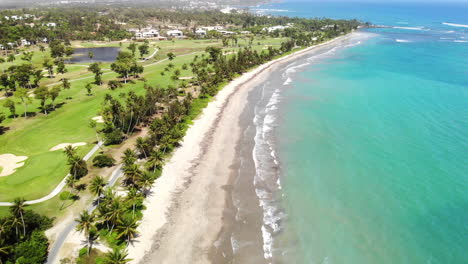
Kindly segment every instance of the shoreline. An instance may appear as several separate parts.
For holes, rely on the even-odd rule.
[[[235,79],[218,92],[214,99],[208,105],[188,130],[179,147],[164,167],[163,173],[154,186],[152,195],[145,200],[146,211],[138,229],[140,235],[134,243],[128,247],[131,263],[210,263],[224,255],[217,249],[222,247],[220,240],[222,230],[229,229],[229,223],[225,220],[232,216],[232,211],[230,197],[235,171],[235,158],[241,134],[240,119],[246,105],[249,93],[277,67],[315,49],[352,37],[354,32],[332,40],[294,52],[261,65]]]

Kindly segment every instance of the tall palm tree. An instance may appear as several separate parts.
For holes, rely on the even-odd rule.
[[[122,163],[123,161],[124,165],[130,165],[134,164],[134,163],[137,159],[136,153],[132,150],[130,149],[126,149],[122,158]]]
[[[157,178],[157,175],[154,173],[149,172],[145,171],[141,176],[139,181],[138,184],[143,190],[143,192],[150,191],[152,186]]]
[[[155,170],[160,170],[162,167],[164,158],[162,152],[157,150],[153,150],[150,154],[147,162],[146,165],[148,169],[152,169],[153,171],[153,173],[157,171]]]
[[[64,148],[64,152],[69,160],[73,159],[71,158],[77,155],[76,150],[72,145],[69,145]]]
[[[137,164],[132,164],[130,165],[125,167],[124,169],[125,181],[127,185],[130,185],[135,186],[139,180],[142,173]]]
[[[128,254],[126,250],[123,250],[118,248],[114,248],[113,250],[107,253],[106,253],[104,261],[105,264],[125,264],[130,262],[132,260],[127,258]]]
[[[2,258],[1,256],[5,256],[9,254],[11,247],[12,246],[6,245],[5,246],[5,242],[2,240],[0,240],[0,260],[0,264],[3,264]]]
[[[24,220],[24,216],[25,208],[27,205],[25,204],[25,200],[22,198],[16,198],[13,203],[14,204],[10,207],[10,211],[14,217],[18,218],[18,216],[21,220],[23,228],[23,235],[26,235],[26,228]]]
[[[123,212],[123,209],[122,204],[119,198],[115,198],[107,207],[108,210],[103,217],[103,220],[111,224],[111,228],[110,231],[112,234],[112,232],[114,228],[121,216]]]
[[[104,193],[106,184],[102,176],[96,176],[92,181],[90,185],[90,190],[93,194],[97,196],[98,203],[98,205],[101,199],[101,195]]]
[[[20,218],[15,216],[14,214],[9,222],[10,226],[14,227],[15,229],[15,233],[17,238],[18,236],[19,231],[18,233],[18,231],[19,227],[24,226],[22,223],[21,219]]]
[[[76,227],[76,230],[80,232],[80,233],[84,231],[86,235],[88,235],[90,230],[94,225],[95,219],[95,215],[93,214],[88,214],[90,213],[86,210],[84,210],[80,215],[78,219],[76,219],[74,220],[78,223]]]
[[[119,219],[117,227],[117,233],[118,231],[117,239],[125,238],[127,241],[127,245],[135,238],[138,233],[137,228],[138,227],[136,219],[133,216],[132,218],[128,217],[123,217],[125,218]]]
[[[85,242],[88,249],[87,252],[88,257],[91,251],[93,246],[99,238],[100,235],[99,234],[98,230],[94,227],[93,227],[90,229]]]
[[[125,201],[131,204],[132,208],[132,214],[134,218],[136,207],[136,205],[140,203],[143,199],[142,195],[138,191],[137,189],[132,187],[129,190],[126,197],[125,196]]]
[[[140,137],[138,137],[136,141],[136,145],[135,145],[139,152],[143,154],[146,157],[144,158],[148,158],[146,151],[148,144],[144,138]]]

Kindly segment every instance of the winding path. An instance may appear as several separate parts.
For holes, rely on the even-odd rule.
[[[77,223],[76,221],[72,221],[64,230],[60,232],[60,233],[55,240],[49,250],[48,257],[46,264],[55,264],[60,262],[57,258],[60,251],[68,236],[71,232],[75,230]],[[119,165],[113,172],[109,181],[105,188],[111,188],[123,174],[122,165]],[[87,210],[90,214],[98,207],[92,203]]]

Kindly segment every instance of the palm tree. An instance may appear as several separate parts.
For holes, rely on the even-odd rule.
[[[132,260],[127,258],[128,254],[126,250],[124,250],[117,248],[113,248],[113,250],[107,253],[106,253],[104,261],[105,264],[125,264],[130,262]]]
[[[0,220],[0,239],[1,239],[3,234],[7,232],[8,228],[8,222],[4,220]]]
[[[10,223],[9,221],[10,226],[15,227],[15,231],[17,238],[18,236],[18,228],[23,225],[22,224],[21,219],[15,216],[13,216],[10,221]]]
[[[73,159],[71,158],[77,155],[76,150],[72,145],[69,145],[65,147],[63,152],[64,152],[69,160]]]
[[[117,239],[121,239],[121,238],[125,237],[127,241],[127,245],[135,238],[138,233],[137,228],[138,227],[136,219],[133,216],[132,218],[128,217],[124,217],[123,219],[119,219],[117,228],[118,236],[117,234]]]
[[[25,204],[25,200],[22,198],[16,198],[13,203],[13,204],[10,208],[10,212],[11,212],[13,216],[17,218],[20,217],[22,223],[23,229],[23,235],[26,235],[26,228],[24,220],[24,216],[25,208],[27,205]]]
[[[130,185],[135,186],[139,180],[142,173],[137,164],[132,164],[130,165],[125,167],[124,169],[125,181],[127,185]]]
[[[132,187],[129,190],[126,197],[125,196],[125,201],[131,204],[132,206],[132,214],[134,218],[135,213],[136,205],[142,201],[143,199],[142,195],[138,191],[137,189]]]
[[[95,195],[98,197],[98,204],[99,204],[101,197],[101,196],[104,192],[106,184],[102,176],[96,176],[92,181],[90,185],[90,191]]]
[[[148,145],[147,141],[143,138],[142,137],[138,137],[136,141],[136,145],[135,145],[139,152],[144,154],[146,160],[147,156],[146,150],[148,146]]]
[[[84,231],[86,235],[88,235],[91,228],[93,227],[95,219],[95,215],[93,214],[88,214],[90,213],[86,210],[84,210],[80,215],[78,219],[76,219],[74,220],[78,223],[76,227],[76,230],[80,232],[80,233]]]
[[[123,210],[121,202],[119,198],[115,198],[107,207],[108,210],[103,217],[103,220],[107,222],[112,224],[110,231],[112,233],[116,223],[117,223],[123,212]]]
[[[11,246],[7,245],[4,244],[6,243],[2,240],[0,240],[0,264],[3,264],[1,256],[3,255],[4,256],[8,255],[11,248]]]
[[[88,257],[91,251],[93,246],[99,238],[100,235],[99,234],[98,230],[94,227],[92,227],[89,231],[87,238],[85,242],[88,249],[87,252]]]
[[[155,180],[157,179],[157,175],[154,173],[148,172],[146,170],[141,176],[138,185],[143,189],[144,193],[151,190],[152,185],[153,185]]]
[[[124,157],[123,155],[122,160],[125,166],[130,165],[134,164],[134,163],[137,159],[136,155],[134,151],[130,149],[126,149],[124,153]]]
[[[147,168],[153,170],[153,173],[162,168],[163,162],[163,155],[161,151],[160,151],[155,150],[151,152],[148,160],[146,164]]]

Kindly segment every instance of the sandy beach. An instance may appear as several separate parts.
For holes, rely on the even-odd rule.
[[[319,45],[302,50],[262,65],[234,80],[221,90],[212,102],[206,107],[201,115],[187,132],[180,147],[174,153],[172,157],[166,164],[162,175],[157,181],[152,189],[153,193],[145,202],[147,209],[138,230],[140,234],[136,241],[129,247],[129,257],[132,263],[212,263],[217,256],[216,251],[221,245],[218,239],[224,227],[224,219],[229,210],[227,206],[229,198],[228,194],[232,177],[235,172],[235,164],[236,147],[241,137],[240,118],[248,101],[249,92],[264,80],[272,70],[281,65],[325,45],[332,45],[353,35],[350,34]]]

